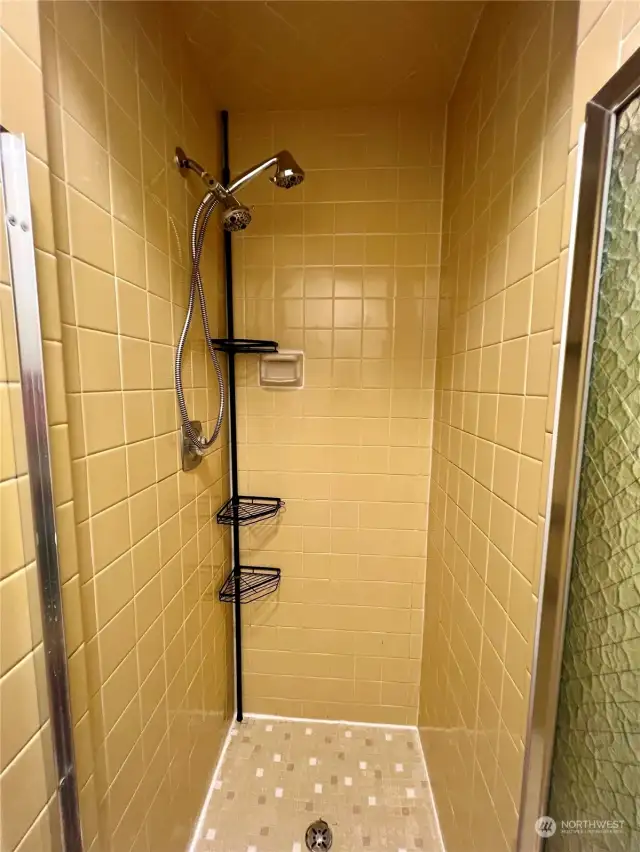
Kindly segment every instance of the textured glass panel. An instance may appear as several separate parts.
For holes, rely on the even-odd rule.
[[[620,115],[613,159],[588,406],[578,508],[549,814],[559,823],[557,833],[546,842],[549,852],[640,852],[640,101],[636,100]],[[572,834],[560,822],[576,820],[623,820],[624,830],[605,834],[598,825],[593,833],[584,828]]]

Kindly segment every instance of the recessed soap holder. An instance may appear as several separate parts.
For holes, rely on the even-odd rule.
[[[275,353],[262,354],[260,358],[259,381],[260,388],[301,389],[304,385],[304,353],[300,351],[282,349]]]

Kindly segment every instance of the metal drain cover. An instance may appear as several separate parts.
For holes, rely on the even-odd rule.
[[[305,835],[305,841],[307,849],[311,852],[320,852],[331,849],[333,841],[333,836],[332,831],[326,821],[319,819],[310,824]]]

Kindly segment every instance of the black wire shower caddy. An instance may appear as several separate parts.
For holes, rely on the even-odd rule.
[[[211,339],[215,349],[227,353],[228,371],[228,385],[231,497],[219,510],[216,517],[218,523],[230,526],[232,530],[232,568],[219,591],[219,600],[233,603],[236,685],[236,717],[239,722],[243,719],[242,652],[242,604],[259,600],[276,591],[280,582],[281,572],[279,568],[241,565],[240,528],[252,524],[274,518],[284,506],[284,501],[279,498],[242,495],[238,494],[238,454],[235,356],[243,354],[274,353],[278,351],[277,341],[239,338],[234,337],[233,281],[231,232],[224,230],[223,235],[226,302],[227,338]],[[221,114],[222,136],[222,181],[224,186],[230,185],[228,113],[224,110]]]
[[[218,524],[245,526],[275,517],[284,506],[284,501],[278,498],[269,497],[247,496],[238,495],[229,499],[222,507],[217,514],[217,520]]]
[[[252,602],[262,599],[277,590],[280,582],[281,570],[277,568],[253,566],[241,566],[240,570],[233,569],[225,581],[219,592],[220,600],[224,602],[234,602],[236,598],[236,581],[239,580],[241,599],[242,603]]]
[[[215,349],[231,354],[247,354],[274,353],[278,352],[278,345],[277,341],[237,338],[231,339],[227,338],[223,339],[218,339],[212,338],[211,341]]]

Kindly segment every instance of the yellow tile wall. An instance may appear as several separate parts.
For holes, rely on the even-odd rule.
[[[290,147],[307,171],[307,182],[286,195],[260,180],[243,197],[256,205],[251,231],[235,240],[238,334],[277,337],[283,346],[307,351],[305,391],[274,394],[258,389],[254,361],[240,374],[242,488],[289,499],[280,525],[257,528],[242,538],[247,561],[282,566],[284,577],[279,599],[246,609],[246,701],[251,710],[413,723],[420,689],[420,722],[448,852],[514,848],[552,410],[571,193],[577,134],[586,101],[640,43],[640,13],[635,3],[581,3],[574,89],[576,3],[498,3],[485,11],[448,112],[441,293],[438,289],[443,117],[406,109],[232,115],[232,153],[237,170],[281,147]],[[89,849],[172,849],[183,843],[201,799],[229,703],[229,610],[216,605],[214,591],[227,567],[226,544],[210,517],[224,497],[226,435],[207,467],[190,478],[178,473],[170,353],[186,306],[186,230],[199,188],[186,189],[169,166],[177,142],[215,168],[217,128],[174,29],[157,5],[66,3],[42,7],[44,97],[37,4],[0,3],[0,121],[27,134],[36,232],[59,532],[85,838]],[[54,850],[56,822],[40,631],[7,263],[0,265],[1,541],[0,785],[3,850]],[[199,340],[187,364],[191,406],[210,419],[216,406]],[[425,601],[425,544],[434,396],[433,472]],[[218,243],[212,238],[205,268],[212,283],[219,271]],[[209,300],[221,330],[221,291],[211,288]]]
[[[578,132],[584,120],[586,104],[620,67],[640,46],[640,4],[623,0],[604,0],[600,2],[589,2],[580,0],[574,86],[572,94],[572,110],[568,183],[574,185]],[[570,202],[565,208],[565,221],[570,217]]]
[[[44,663],[40,603],[36,570],[16,332],[3,223],[0,241],[0,718],[0,847],[8,852],[61,852],[60,831]],[[56,456],[53,462],[54,490],[65,610],[69,617],[68,646],[74,656],[73,671],[76,675],[83,641],[77,618],[79,591],[68,445],[68,430],[62,374],[62,347],[48,162],[38,10],[36,2],[0,2],[0,122],[13,132],[26,134],[45,364],[47,374],[51,445]],[[90,761],[81,762],[83,786],[82,802],[88,828],[92,809],[92,767]],[[87,718],[75,717],[78,741],[87,733]],[[74,695],[81,701],[85,679],[74,676]]]
[[[198,471],[184,475],[180,469],[173,364],[175,346],[186,311],[189,275],[188,226],[203,189],[194,181],[185,181],[173,166],[173,150],[179,144],[214,172],[219,166],[218,127],[210,96],[190,63],[189,53],[168,3],[105,3],[73,2],[41,4],[46,121],[49,146],[63,346],[57,387],[50,376],[50,407],[69,414],[71,472],[67,484],[76,504],[70,520],[78,541],[73,611],[67,606],[67,633],[85,642],[71,659],[74,684],[83,676],[87,695],[72,690],[74,716],[90,722],[75,739],[83,784],[93,763],[94,808],[83,807],[86,848],[117,852],[185,849],[203,800],[230,710],[230,609],[217,601],[216,591],[228,567],[228,538],[212,519],[227,489],[227,430]],[[185,388],[190,409],[209,429],[218,403],[196,315],[185,359]],[[213,222],[202,261],[214,334],[223,331],[220,234]]]
[[[241,539],[245,562],[281,567],[283,576],[279,595],[244,609],[245,686],[248,711],[381,722],[416,723],[420,671],[438,295],[444,129],[444,112],[394,108],[231,114],[231,157],[235,172],[288,147],[306,171],[305,183],[287,192],[262,179],[250,184],[242,198],[255,206],[250,229],[234,239],[234,284],[237,295],[238,335],[278,339],[281,348],[305,351],[305,389],[298,391],[270,391],[257,387],[257,357],[244,359],[239,381],[241,486],[244,493],[281,496],[288,504],[279,521],[244,530]]]
[[[565,211],[565,186],[572,125],[571,110],[577,15],[577,3],[488,3],[448,109],[441,278],[424,643],[419,720],[447,852],[512,852],[515,848],[546,497],[569,217]]]

